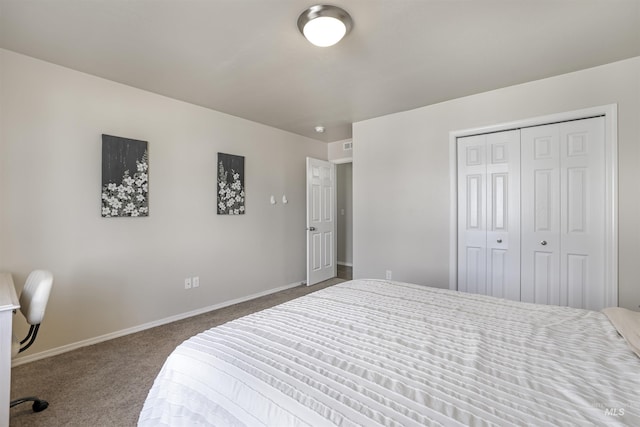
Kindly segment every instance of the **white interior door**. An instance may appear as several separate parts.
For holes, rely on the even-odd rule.
[[[462,291],[489,295],[516,300],[520,300],[520,217],[519,180],[520,148],[519,131],[515,130],[496,133],[459,138],[457,142],[458,162],[458,290]]]
[[[520,280],[520,132],[516,130],[493,133],[487,135],[487,268],[487,295],[519,301],[521,297]]]
[[[521,273],[522,301],[536,303],[560,305],[560,247],[560,156],[559,123],[550,125],[533,127],[522,129],[521,135],[522,171],[522,269]]]
[[[335,212],[336,190],[336,172],[334,164],[326,161],[311,158],[307,158],[307,192],[306,196],[307,202],[307,285],[309,286],[336,276],[337,272],[336,263],[336,227]]]
[[[606,306],[605,263],[605,237],[606,233],[605,204],[605,130],[603,117],[594,118],[522,129],[522,301],[568,306],[598,310]]]
[[[458,139],[458,285],[458,290],[463,292],[478,293],[482,294],[486,293],[486,174],[486,135],[477,135]]]
[[[606,223],[605,218],[605,137],[604,116],[563,123],[560,129],[561,157],[561,201],[561,244],[561,288],[567,290],[566,302],[568,306],[598,310],[606,307],[605,262],[606,253],[605,248]]]

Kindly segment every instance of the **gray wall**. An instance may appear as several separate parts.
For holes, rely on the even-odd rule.
[[[456,213],[450,211],[450,165],[449,132],[499,124],[518,120],[614,103],[618,103],[619,253],[619,301],[621,306],[637,310],[640,303],[640,264],[637,257],[640,252],[640,128],[640,56],[629,60],[502,89],[356,123],[353,130],[354,254],[354,277],[384,278],[386,270],[392,270],[394,279],[445,288],[449,286],[450,217]]]
[[[133,88],[0,49],[0,270],[12,272],[19,291],[30,269],[49,268],[55,275],[54,287],[41,333],[30,354],[63,347],[203,308],[305,281],[305,157],[327,158],[327,144]],[[150,162],[150,216],[146,218],[101,218],[101,133],[148,141]],[[246,216],[216,216],[216,158],[218,151],[245,156]],[[184,277],[200,276],[200,288],[184,291]],[[270,194],[280,201],[285,194],[290,203],[269,204]]]
[[[336,141],[327,144],[328,156],[328,160],[335,162],[342,163],[349,161],[351,161],[352,157],[353,149],[344,150],[344,143],[352,142],[351,138],[346,140]]]

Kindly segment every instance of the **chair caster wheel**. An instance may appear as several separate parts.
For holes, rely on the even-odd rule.
[[[33,402],[32,408],[33,412],[39,412],[43,411],[48,408],[49,404],[47,401],[41,400],[37,400]]]

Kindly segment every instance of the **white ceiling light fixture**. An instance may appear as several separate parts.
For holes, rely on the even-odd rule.
[[[353,21],[350,15],[344,10],[338,7],[330,5],[316,5],[310,7],[302,13],[298,19],[297,24],[300,31],[308,41],[317,46],[322,47],[326,47],[331,46],[339,42],[344,36],[348,34],[353,26]]]

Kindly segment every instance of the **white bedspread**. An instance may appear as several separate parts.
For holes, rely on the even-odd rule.
[[[330,287],[264,311],[221,325],[185,341],[170,355],[150,391],[139,419],[139,426],[312,426],[533,425],[540,426],[579,425],[640,425],[640,361],[602,313],[563,307],[527,304],[397,282],[358,280]]]

